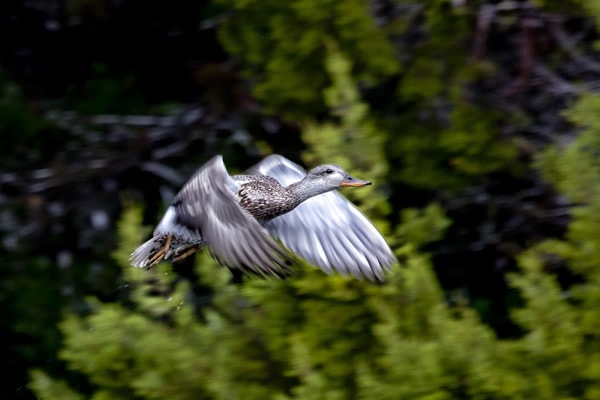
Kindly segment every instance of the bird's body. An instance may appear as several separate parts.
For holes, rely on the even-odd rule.
[[[261,224],[290,211],[301,203],[303,200],[292,191],[284,187],[273,177],[257,175],[233,175],[232,180],[240,185],[239,190],[235,193],[240,205],[246,210]]]
[[[371,183],[353,178],[337,165],[323,165],[315,168],[306,174],[302,168],[281,156],[271,155],[242,175],[229,176],[220,156],[216,156],[200,168],[176,196],[156,228],[153,237],[132,253],[132,265],[140,267],[150,267],[164,258],[178,260],[186,257],[200,247],[208,246],[213,254],[222,264],[235,268],[244,268],[265,273],[279,273],[290,260],[289,254],[272,237],[279,239],[288,249],[329,272],[336,271],[362,277],[382,279],[383,272],[396,260],[384,239],[363,214],[342,196],[332,191],[342,186],[363,186]]]

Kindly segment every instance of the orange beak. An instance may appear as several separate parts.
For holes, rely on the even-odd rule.
[[[357,179],[347,175],[340,185],[342,187],[360,187],[364,186],[371,185],[371,181],[361,180]]]

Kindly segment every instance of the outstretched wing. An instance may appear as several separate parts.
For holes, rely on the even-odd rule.
[[[264,224],[264,228],[281,241],[290,250],[329,273],[335,271],[356,276],[382,280],[384,273],[395,261],[395,257],[381,234],[366,217],[350,202],[337,191],[333,191],[310,198],[291,211]],[[279,155],[271,155],[245,172],[251,174],[272,176],[285,186],[302,179],[306,174],[302,167]]]
[[[289,257],[261,225],[247,212],[239,205],[234,195],[238,185],[229,177],[221,155],[214,157],[201,167],[174,198],[171,207],[175,208],[176,222],[193,230],[198,230],[218,261],[227,266],[234,268],[245,268],[258,272],[273,274],[280,274],[285,267]]]

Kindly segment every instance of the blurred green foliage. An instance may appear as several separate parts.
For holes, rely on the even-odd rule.
[[[594,399],[600,397],[600,370],[597,365],[600,358],[600,335],[598,329],[600,325],[600,248],[598,241],[600,234],[600,221],[598,217],[600,209],[600,170],[598,162],[600,151],[600,102],[597,95],[583,94],[567,113],[568,118],[583,128],[581,134],[566,146],[551,148],[539,157],[538,162],[541,171],[571,203],[571,220],[564,240],[550,239],[534,246],[519,257],[523,273],[511,277],[512,284],[519,289],[527,306],[514,312],[515,318],[527,331],[522,349],[526,354],[521,365],[531,369],[533,382],[543,383],[545,387],[543,392],[547,398],[569,398]],[[556,277],[561,270],[574,275],[576,283],[567,287]],[[554,385],[547,385],[550,380]]]
[[[408,42],[401,50],[410,55],[397,89],[401,115],[385,116],[389,131],[396,133],[390,136],[389,156],[401,165],[395,179],[417,187],[429,188],[442,186],[450,188],[460,188],[478,176],[505,168],[515,160],[517,154],[515,146],[510,141],[499,139],[499,133],[503,112],[477,103],[469,92],[469,85],[494,71],[487,61],[473,58],[465,42],[472,33],[472,16],[464,8],[450,7],[446,1],[428,1],[423,4],[422,38],[414,43]]]
[[[551,12],[564,12],[568,11],[572,13],[581,14],[586,8],[591,15],[597,15],[600,10],[596,1],[592,0],[534,0],[533,2],[535,5],[545,9]]]
[[[369,3],[361,0],[340,0],[336,1],[298,0],[283,2],[275,0],[262,1],[252,0],[218,0],[236,12],[222,27],[219,32],[221,41],[227,50],[243,60],[247,75],[255,82],[254,93],[268,111],[291,118],[297,118],[323,111],[324,105],[321,93],[329,83],[330,78],[323,63],[327,50],[327,41],[332,40],[339,44],[341,51],[350,57],[355,76],[362,81],[373,83],[397,72],[398,68],[393,48],[385,36],[385,32],[377,27],[369,12]]]

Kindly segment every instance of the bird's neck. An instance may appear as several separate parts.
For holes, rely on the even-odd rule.
[[[294,183],[288,186],[287,189],[297,200],[299,204],[309,199],[310,198],[329,191],[333,189],[329,188],[324,188],[317,185],[312,181],[305,178],[302,180]]]

